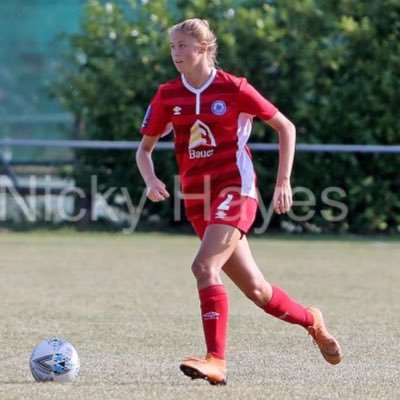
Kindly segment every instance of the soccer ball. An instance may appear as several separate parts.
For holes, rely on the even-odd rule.
[[[80,362],[78,354],[74,347],[70,343],[63,339],[57,338],[52,338],[40,342],[33,350],[29,362],[31,372],[36,381],[41,382],[55,381],[56,382],[71,382],[77,377],[80,367]]]

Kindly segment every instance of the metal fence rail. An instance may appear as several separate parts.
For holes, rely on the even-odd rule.
[[[139,141],[110,141],[88,140],[56,140],[40,139],[36,140],[32,139],[6,139],[0,139],[0,149],[9,147],[41,147],[64,148],[87,149],[112,150],[133,150],[137,149],[139,145]],[[355,144],[296,144],[296,151],[303,152],[318,152],[341,153],[391,153],[400,154],[400,145],[377,145]],[[249,146],[254,151],[260,152],[277,151],[279,145],[264,143],[250,143]],[[173,142],[161,142],[158,143],[156,148],[160,150],[170,150],[174,148]]]
[[[0,124],[12,125],[31,124],[71,124],[74,122],[74,118],[72,114],[68,113],[50,113],[48,114],[36,114],[0,115]]]

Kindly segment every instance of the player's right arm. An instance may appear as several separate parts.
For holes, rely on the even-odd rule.
[[[136,155],[136,159],[137,165],[146,185],[147,196],[151,201],[156,202],[166,200],[170,196],[164,183],[160,180],[159,180],[155,174],[154,166],[151,155],[160,136],[148,136],[144,135],[139,145]]]

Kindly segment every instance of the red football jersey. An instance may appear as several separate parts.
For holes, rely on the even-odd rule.
[[[252,127],[252,121],[255,116],[263,120],[268,120],[276,114],[277,108],[267,100],[244,78],[234,76],[221,70],[213,69],[211,76],[201,88],[194,88],[188,83],[183,75],[160,86],[148,109],[141,128],[141,134],[152,136],[165,135],[173,129],[176,155],[181,181],[181,185],[186,205],[186,214],[190,220],[202,213],[201,193],[214,199],[222,191],[229,187],[238,188],[243,196],[257,197],[255,188],[256,178],[250,152],[247,143]]]

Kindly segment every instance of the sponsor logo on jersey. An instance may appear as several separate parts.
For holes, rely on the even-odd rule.
[[[182,108],[178,106],[175,106],[173,109],[174,115],[181,115]]]
[[[225,102],[221,100],[217,100],[213,102],[211,106],[211,110],[213,114],[220,116],[225,114],[227,109]]]
[[[142,125],[141,127],[144,128],[148,125],[150,119],[151,113],[152,112],[151,105],[149,105],[146,112],[145,116],[143,120]]]
[[[189,147],[188,145],[190,159],[207,158],[212,156],[214,152],[213,147],[216,147],[216,142],[214,137],[209,127],[201,121],[197,120],[192,126],[190,130]],[[199,148],[202,147],[202,149]]]

